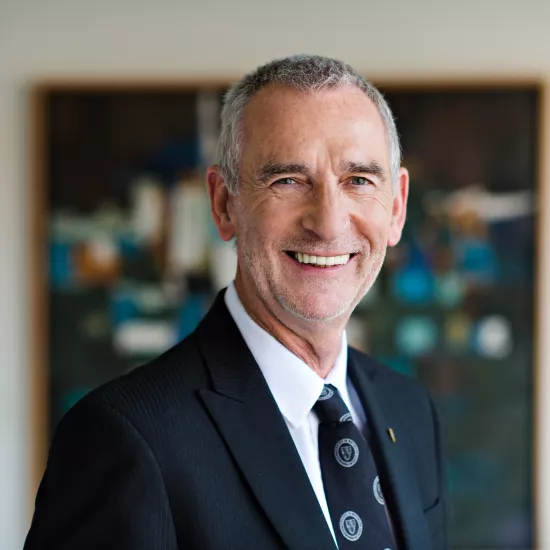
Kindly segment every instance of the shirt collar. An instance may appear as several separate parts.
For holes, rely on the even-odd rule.
[[[238,328],[257,363],[282,414],[294,427],[298,427],[305,419],[320,395],[324,384],[332,384],[337,388],[345,402],[349,405],[349,398],[347,386],[347,336],[343,330],[341,349],[333,367],[326,379],[322,379],[305,363],[260,326],[249,316],[241,302],[233,282],[225,292],[225,303]]]

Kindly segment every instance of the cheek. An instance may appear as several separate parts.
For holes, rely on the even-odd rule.
[[[367,205],[362,205],[357,210],[354,216],[355,225],[360,234],[368,238],[372,245],[376,247],[380,246],[384,246],[387,239],[391,223],[391,216],[389,211],[384,204],[377,201],[373,201]]]
[[[253,232],[251,238],[264,240],[275,241],[290,227],[292,218],[290,205],[286,204],[279,200],[265,200],[256,204],[248,210],[241,211],[239,218],[241,222],[239,225],[248,232]]]
[[[253,253],[265,255],[271,247],[270,245],[277,240],[280,229],[280,225],[275,218],[266,215],[263,212],[257,211],[252,214],[249,213],[244,216],[240,216],[237,228],[237,240],[246,247],[248,254]]]

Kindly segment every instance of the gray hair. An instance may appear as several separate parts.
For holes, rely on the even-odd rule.
[[[398,134],[391,110],[381,93],[370,83],[358,74],[348,65],[340,61],[320,56],[296,55],[267,63],[248,74],[230,88],[226,95],[221,114],[221,126],[217,149],[217,162],[221,173],[230,191],[235,194],[238,189],[243,140],[242,123],[245,108],[255,94],[264,87],[270,84],[279,84],[291,87],[304,92],[313,92],[350,85],[358,86],[377,107],[385,125],[390,148],[390,158],[392,177],[395,189],[401,161],[401,151]]]

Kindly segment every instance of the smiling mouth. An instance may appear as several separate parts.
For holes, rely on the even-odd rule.
[[[328,267],[347,264],[350,259],[354,257],[356,253],[334,256],[323,256],[306,254],[301,252],[289,251],[285,251],[290,257],[303,264],[308,264],[320,267]]]

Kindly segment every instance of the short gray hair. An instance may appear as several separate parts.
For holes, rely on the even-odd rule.
[[[236,194],[238,187],[243,139],[242,123],[245,108],[255,94],[264,87],[270,84],[278,84],[291,87],[304,92],[313,92],[350,85],[358,86],[377,107],[385,125],[390,148],[390,158],[392,177],[395,188],[401,161],[401,150],[398,133],[391,110],[383,96],[374,86],[354,71],[352,67],[340,61],[320,56],[296,55],[272,61],[258,68],[245,76],[230,88],[226,95],[221,114],[221,125],[217,151],[217,162],[221,173],[230,191]]]

